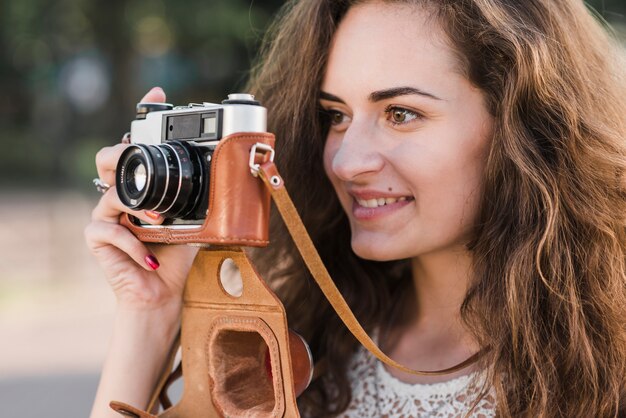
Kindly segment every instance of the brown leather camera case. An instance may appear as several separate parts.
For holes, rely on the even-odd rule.
[[[199,243],[263,247],[268,245],[268,228],[270,201],[270,194],[260,180],[251,175],[249,165],[250,152],[254,144],[261,143],[274,147],[274,135],[270,133],[238,133],[226,137],[221,140],[214,151],[211,165],[209,197],[207,216],[204,223],[201,227],[178,229],[167,227],[156,228],[139,226],[132,222],[128,214],[123,214],[120,223],[126,227],[143,242],[170,243]],[[268,156],[259,154],[257,163],[262,163]]]
[[[184,390],[181,401],[157,416],[161,418],[215,418],[219,417],[298,418],[299,414],[296,403],[296,389],[294,385],[294,372],[303,368],[299,361],[304,361],[308,368],[308,356],[292,356],[285,311],[281,302],[256,272],[243,251],[237,248],[205,250],[199,252],[194,262],[185,287],[182,320],[181,346],[184,375]],[[238,267],[242,277],[243,291],[240,297],[230,296],[220,283],[221,264],[230,257]],[[111,406],[117,411],[129,417],[152,418],[156,416],[120,402],[112,402]],[[270,363],[265,362],[269,352]]]

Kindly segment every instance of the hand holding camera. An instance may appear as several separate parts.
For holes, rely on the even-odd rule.
[[[147,225],[157,225],[163,222],[163,217],[156,213],[139,210],[131,210],[120,201],[115,185],[105,192],[92,213],[92,220],[85,230],[87,244],[104,271],[110,285],[115,293],[119,306],[125,309],[149,310],[168,305],[179,305],[181,300],[184,280],[198,249],[185,246],[161,246],[147,245],[138,240],[128,229],[118,223],[121,213],[128,213]],[[127,144],[118,144],[111,147],[105,147],[97,154],[96,161],[99,178],[105,183],[114,185],[116,168],[120,155],[131,145]],[[140,101],[161,102],[165,101],[165,95],[161,89],[155,87]]]
[[[99,151],[96,158],[98,176],[102,182],[112,186],[106,190],[92,213],[92,220],[85,230],[86,242],[103,270],[117,300],[116,320],[107,362],[103,368],[102,379],[92,410],[95,416],[120,416],[107,406],[112,398],[126,400],[135,404],[142,404],[147,402],[159,370],[178,331],[184,283],[198,248],[193,247],[144,244],[125,227],[119,224],[120,216],[126,212],[148,224],[157,225],[163,222],[162,216],[141,210],[128,209],[119,199],[115,186],[115,174],[119,157],[129,144],[118,144]],[[154,88],[142,98],[141,102],[165,102],[165,95],[161,89]],[[131,366],[134,374],[133,380],[126,377]]]

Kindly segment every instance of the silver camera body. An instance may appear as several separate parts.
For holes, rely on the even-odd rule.
[[[148,210],[162,214],[166,220],[160,227],[202,225],[207,213],[208,197],[213,152],[221,139],[235,133],[246,132],[266,132],[267,112],[251,94],[231,94],[221,104],[205,103],[174,107],[170,104],[160,103],[138,103],[136,119],[131,124],[131,145],[121,154],[116,171],[116,189],[121,201],[129,208],[137,210]],[[144,227],[154,227],[135,218],[133,222]]]
[[[201,104],[192,103],[186,106],[173,107],[169,104],[157,103],[140,103],[137,107],[137,119],[131,123],[131,143],[136,143],[150,145],[158,145],[169,140],[180,140],[191,141],[199,145],[205,142],[218,141],[223,137],[240,132],[266,132],[267,126],[267,110],[256,101],[251,94],[229,94],[227,99],[220,104],[216,104],[205,102]]]

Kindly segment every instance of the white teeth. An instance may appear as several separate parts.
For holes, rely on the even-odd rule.
[[[394,198],[389,197],[385,198],[381,198],[365,200],[366,199],[356,199],[357,203],[361,206],[369,208],[375,208],[386,205],[398,202],[406,201],[407,197]]]

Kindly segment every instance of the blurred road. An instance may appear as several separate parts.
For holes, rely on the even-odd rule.
[[[69,417],[84,418],[88,416],[91,407],[91,403],[97,384],[97,375],[79,375],[52,376],[24,378],[14,378],[6,380],[0,380],[0,401],[2,408],[0,415],[4,418],[33,418],[56,417]]]
[[[6,194],[0,191],[0,406],[0,418],[84,418],[88,416],[95,392],[100,368],[106,352],[113,317],[114,301],[101,273],[84,245],[83,232],[97,195],[86,197],[71,192],[59,193]]]

